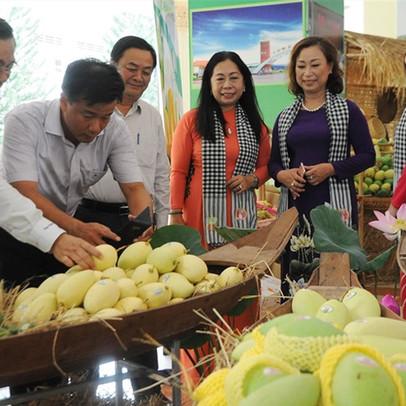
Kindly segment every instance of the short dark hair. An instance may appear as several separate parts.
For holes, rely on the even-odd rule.
[[[142,38],[135,36],[127,36],[118,40],[113,47],[110,55],[113,62],[118,63],[121,58],[126,50],[132,48],[149,51],[153,59],[153,68],[155,68],[157,63],[157,58],[156,53],[153,47],[146,41]]]
[[[297,96],[304,93],[302,89],[297,82],[295,69],[298,56],[303,49],[313,46],[318,46],[326,58],[327,62],[332,64],[332,73],[329,75],[326,87],[331,93],[336,94],[340,93],[344,90],[343,76],[343,72],[339,65],[339,54],[337,48],[331,41],[326,38],[315,36],[310,36],[296,43],[291,52],[290,60],[288,68],[289,78],[289,83],[288,88],[291,93]]]
[[[116,68],[108,64],[96,59],[82,59],[73,62],[68,65],[64,77],[62,85],[62,89],[69,102],[74,102],[85,101],[88,105],[103,104],[107,104],[116,101],[121,102],[124,90],[124,84],[122,79]]]
[[[0,39],[3,40],[14,38],[13,34],[13,30],[12,28],[4,19],[0,18]]]
[[[246,64],[242,60],[238,54],[232,51],[222,51],[216,53],[211,57],[204,70],[203,74],[201,87],[198,99],[198,110],[197,114],[196,127],[201,137],[209,140],[214,141],[214,120],[212,112],[216,111],[218,117],[222,125],[225,126],[225,119],[218,103],[212,94],[211,87],[211,79],[214,69],[218,63],[229,60],[236,64],[243,77],[245,89],[238,102],[246,113],[249,121],[256,135],[259,144],[263,122],[257,100],[251,72]]]

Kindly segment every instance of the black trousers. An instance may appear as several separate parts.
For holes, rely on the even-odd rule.
[[[53,254],[44,253],[32,245],[20,242],[3,229],[0,229],[0,279],[6,280],[6,287],[21,284],[25,282],[29,282],[30,286],[37,286],[45,279],[49,276],[58,273],[67,271],[67,267],[54,258]]]
[[[74,217],[84,222],[97,222],[107,226],[114,232],[116,232],[129,222],[128,216],[119,210],[115,210],[114,205],[111,205],[111,208],[104,204],[100,206],[108,210],[102,210],[97,207],[97,202],[91,202],[87,201],[85,205],[79,205]],[[130,358],[129,361],[157,370],[158,366],[157,353],[155,349]],[[135,378],[131,378],[132,386],[134,391],[156,383],[156,381],[145,375],[140,374]],[[141,392],[136,396],[138,401],[155,394],[160,393],[160,389],[158,385],[150,390]]]

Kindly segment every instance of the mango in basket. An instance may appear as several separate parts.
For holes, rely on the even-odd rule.
[[[295,368],[277,356],[268,354],[259,354],[244,358],[233,366],[225,378],[224,386],[228,405],[239,405],[241,401],[251,393],[257,390],[268,383],[278,380],[287,375],[292,374],[300,374],[299,370]]]
[[[344,333],[342,330],[335,327],[330,323],[308,316],[299,316],[291,320],[291,321],[281,325],[277,328],[279,333],[287,336],[294,337],[323,337],[339,335],[343,335]]]
[[[101,279],[92,285],[87,292],[84,298],[83,306],[91,315],[105,308],[112,308],[118,302],[120,295],[120,290],[117,284],[114,280],[110,279]]]
[[[314,290],[304,288],[297,291],[294,296],[292,300],[292,309],[293,313],[304,315],[308,315],[314,317],[320,307],[326,300],[323,296]]]
[[[393,367],[401,378],[402,384],[405,390],[406,390],[406,354],[398,354],[392,357],[391,356],[390,361]]]
[[[152,283],[144,285],[139,288],[138,296],[143,300],[144,300],[147,305],[148,309],[153,308],[159,307],[165,305],[170,301],[172,293],[171,288],[163,283],[159,282],[154,282],[156,283]]]
[[[96,281],[96,276],[94,270],[84,270],[76,273],[71,276],[60,285],[57,291],[56,295],[58,303],[66,308],[76,307],[81,305],[88,290]]]
[[[161,282],[167,285],[171,288],[172,294],[172,298],[187,298],[191,296],[195,288],[193,284],[188,281],[186,277],[176,272],[170,272],[164,274],[159,278],[159,282]]]
[[[249,339],[244,337],[240,343],[234,348],[231,354],[231,358],[237,361],[240,360],[244,353],[256,347],[256,342],[255,340],[251,335]]]
[[[147,258],[146,263],[150,264],[156,267],[159,273],[162,274],[170,272],[174,270],[178,263],[177,258],[178,258],[177,254],[173,249],[168,246],[161,246],[156,248],[155,248],[149,253]]]
[[[377,335],[406,340],[406,323],[404,320],[387,318],[388,317],[364,317],[364,318],[353,321],[347,325],[344,329],[345,332],[350,335]]]
[[[199,257],[191,254],[187,254],[182,256],[178,258],[178,263],[175,269],[175,271],[183,275],[193,284],[198,283],[204,279],[208,272],[208,268],[205,262]]]
[[[311,374],[304,373],[300,374],[285,376],[260,388],[245,398],[238,406],[266,405],[271,404],[274,406],[315,406],[319,405],[320,391],[320,386],[319,379]]]
[[[154,265],[144,263],[136,267],[131,274],[131,279],[133,279],[138,287],[140,287],[149,283],[158,282],[159,278],[159,274],[157,269]]]
[[[396,355],[403,354],[406,358],[406,340],[379,335],[367,334],[360,334],[355,337],[362,343],[368,345],[374,348],[388,358]]]
[[[27,308],[22,321],[26,322],[35,323],[42,323],[50,320],[57,309],[57,302],[56,297],[54,293],[44,293],[37,297],[28,303]]]
[[[222,271],[218,277],[217,282],[220,287],[223,288],[235,285],[242,282],[244,278],[242,271],[237,267],[233,266],[231,266],[226,268]]]
[[[129,245],[123,251],[118,259],[117,266],[125,270],[130,268],[134,269],[140,265],[146,262],[147,257],[152,250],[152,246],[148,242],[140,241]]]
[[[367,290],[359,287],[354,287],[347,291],[347,292],[342,299],[342,301],[346,306],[350,313],[352,320],[355,320],[371,316],[381,316],[381,311],[379,302],[375,296]]]
[[[351,317],[349,311],[345,305],[340,301],[336,299],[331,299],[323,303],[319,309],[316,314],[316,318],[321,320],[328,321],[339,326],[340,328],[344,328],[351,320]]]
[[[281,315],[270,320],[266,322],[259,326],[259,332],[263,334],[265,336],[271,328],[275,327],[279,327],[281,325],[291,321],[291,320],[295,319],[298,315],[293,313],[287,313],[282,315]]]
[[[57,290],[62,283],[70,277],[64,273],[58,273],[53,275],[52,275],[43,281],[36,290],[31,297],[33,299],[43,294],[44,293],[53,293],[55,294]]]
[[[96,268],[96,270],[98,270],[102,271],[108,268],[115,266],[117,259],[118,256],[117,251],[112,245],[106,244],[103,244],[96,246],[96,249],[101,252],[103,256],[100,260],[99,258],[93,256],[92,258],[95,264]]]
[[[147,306],[141,298],[137,297],[126,297],[119,300],[114,307],[114,308],[119,310],[123,313],[130,313],[132,312],[146,310]]]
[[[325,354],[322,360],[317,374],[320,378],[322,389],[322,400],[324,406],[374,405],[405,406],[405,393],[399,376],[386,358],[372,347],[360,344],[344,344],[330,348]]]

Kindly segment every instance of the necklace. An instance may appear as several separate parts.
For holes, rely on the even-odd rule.
[[[310,112],[315,112],[319,110],[325,105],[325,100],[321,105],[315,108],[311,109],[307,108],[304,103],[303,101],[302,103],[302,107],[305,111]]]

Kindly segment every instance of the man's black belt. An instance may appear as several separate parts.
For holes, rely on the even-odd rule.
[[[121,216],[124,216],[130,214],[128,205],[120,203],[113,203],[101,202],[85,198],[84,197],[81,201],[80,205],[84,207],[93,209],[99,211],[114,213]]]

